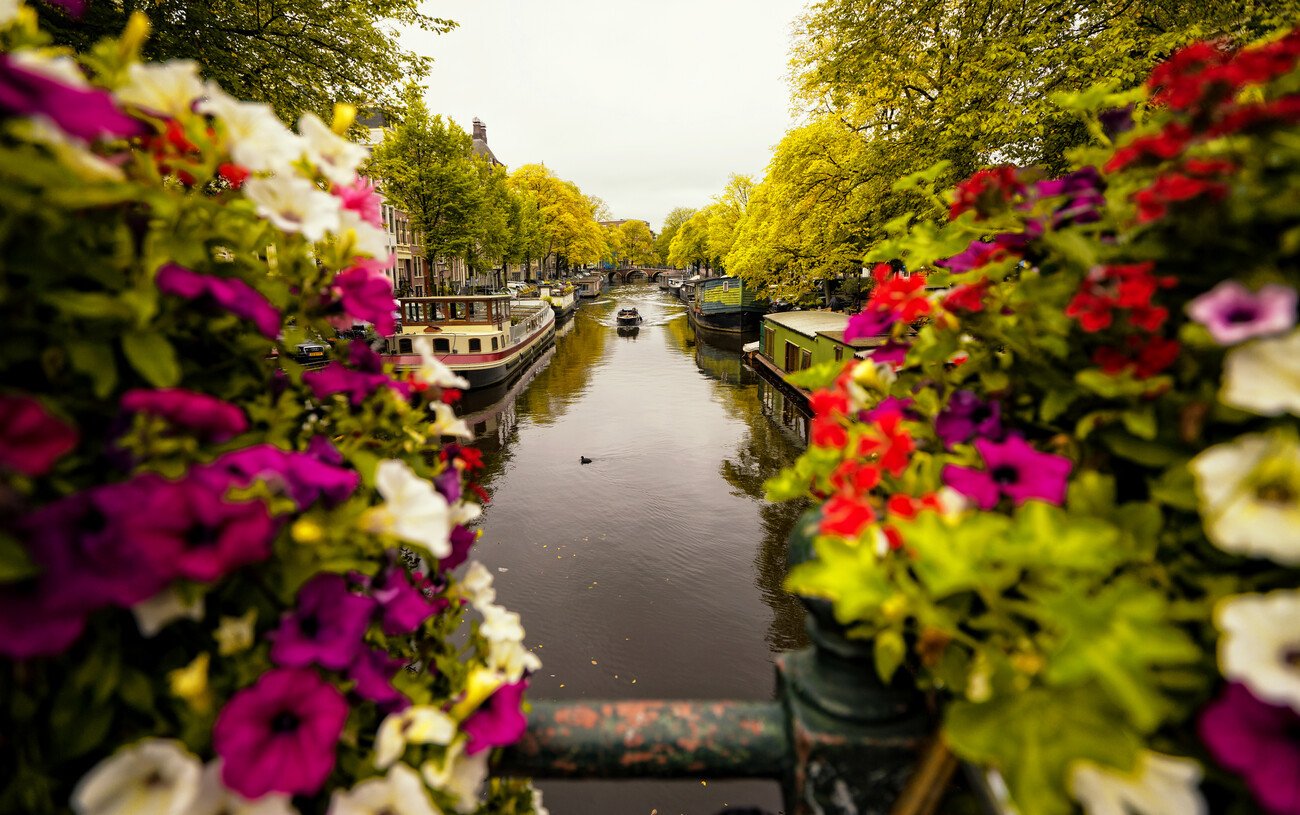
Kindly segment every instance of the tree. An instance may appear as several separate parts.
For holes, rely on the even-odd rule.
[[[637,220],[627,220],[617,228],[618,238],[619,258],[634,266],[650,265],[656,262],[657,256],[654,246],[654,238],[648,225],[645,221]]]
[[[747,209],[754,186],[754,181],[749,176],[734,174],[730,178],[727,186],[710,209],[711,213],[708,225],[708,256],[717,261],[715,265],[725,268],[725,259],[731,250],[736,237],[737,228]]]
[[[708,226],[711,215],[710,207],[697,211],[678,229],[671,243],[668,260],[669,264],[681,269],[689,267],[698,273],[703,266],[709,265],[708,242]]]
[[[497,269],[511,253],[515,240],[514,232],[519,226],[520,198],[509,188],[505,169],[483,157],[475,156],[473,160],[478,176],[478,206],[471,220],[470,240],[467,246],[465,258],[470,271],[477,274]]]
[[[84,15],[75,20],[45,4],[34,4],[56,42],[84,51],[103,38],[120,34],[132,12],[146,14],[154,30],[143,51],[150,60],[187,59],[198,61],[201,74],[221,84],[233,96],[270,103],[283,120],[294,121],[302,111],[315,111],[327,120],[334,104],[340,101],[390,108],[399,101],[395,92],[404,80],[418,80],[426,75],[432,59],[397,46],[397,27],[443,33],[455,27],[455,22],[422,14],[418,0],[358,0],[324,3],[313,0],[118,0],[87,3]]]
[[[605,201],[601,197],[593,195],[587,195],[586,197],[592,209],[594,218],[598,221],[609,221],[614,220],[613,212]]]
[[[426,259],[442,256],[461,255],[466,257],[484,232],[474,224],[482,205],[482,166],[473,158],[471,137],[454,123],[429,114],[418,86],[410,84],[403,93],[404,115],[401,121],[374,150],[370,172],[380,180],[384,194],[410,216],[412,229],[422,235],[421,252]]]
[[[530,164],[519,167],[509,175],[509,184],[522,196],[526,206],[536,213],[537,223],[536,238],[529,243],[530,257],[540,257],[544,267],[557,271],[574,264],[594,263],[606,256],[608,245],[604,232],[596,220],[592,202],[575,184],[558,178],[544,165]]]
[[[659,233],[655,240],[655,249],[659,257],[667,263],[672,241],[680,227],[697,211],[687,207],[677,207],[669,212]]]

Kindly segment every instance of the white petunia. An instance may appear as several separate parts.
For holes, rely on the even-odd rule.
[[[1232,348],[1225,357],[1220,400],[1226,405],[1266,416],[1275,416],[1285,413],[1300,415],[1300,330],[1283,337],[1257,340]]]
[[[19,0],[0,0],[0,28],[6,27],[15,21],[19,12],[23,5]]]
[[[461,418],[457,417],[452,407],[442,402],[435,402],[430,404],[430,410],[434,415],[429,428],[430,434],[440,436],[449,436],[468,439],[473,439],[473,434],[466,422]]]
[[[353,248],[355,252],[379,259],[385,259],[388,255],[387,237],[385,232],[364,221],[357,212],[341,207],[338,233],[341,238],[351,229],[353,236]]]
[[[134,105],[151,112],[172,118],[179,118],[191,113],[195,101],[205,94],[204,85],[198,74],[198,64],[191,60],[173,60],[165,63],[134,63],[127,68],[127,83],[116,92],[117,98],[122,102]]]
[[[535,815],[549,815],[548,811],[543,805],[542,794],[540,790],[534,788],[532,791],[532,805]]]
[[[355,182],[357,166],[370,155],[364,146],[347,140],[337,135],[316,114],[304,113],[298,123],[298,131],[302,139],[309,159],[315,163],[322,175],[335,184],[347,185]]]
[[[1292,438],[1252,434],[1205,450],[1188,464],[1196,479],[1201,513],[1209,539],[1221,549],[1246,556],[1267,557],[1286,565],[1300,565],[1300,448]]]
[[[424,744],[449,745],[457,733],[457,723],[441,709],[430,706],[411,706],[399,712],[388,715],[381,724],[376,736],[376,751],[375,764],[378,769],[386,769],[400,759],[409,744]]]
[[[340,222],[340,200],[324,192],[312,182],[300,176],[282,173],[269,178],[251,178],[245,182],[243,189],[246,197],[256,205],[261,215],[286,232],[299,232],[312,243],[321,240],[327,232],[337,232]]]
[[[155,595],[151,598],[136,604],[131,608],[142,636],[151,638],[172,622],[182,619],[201,620],[204,614],[203,598],[197,598],[186,603],[174,589],[168,588]]]
[[[505,682],[512,683],[519,681],[526,672],[533,672],[541,668],[540,658],[523,646],[525,634],[519,614],[507,610],[502,606],[486,603],[477,607],[484,617],[478,632],[490,643],[486,660],[489,667],[501,673]]]
[[[454,388],[465,389],[469,387],[469,381],[454,373],[452,369],[436,358],[433,352],[431,339],[427,337],[417,337],[413,343],[414,348],[421,358],[420,368],[415,372],[416,379],[426,384],[446,388]]]
[[[1199,788],[1201,773],[1200,765],[1193,760],[1144,751],[1139,757],[1133,772],[1127,774],[1086,761],[1077,761],[1071,766],[1070,791],[1088,815],[1203,815],[1209,811]]]
[[[471,561],[460,583],[462,590],[468,594],[468,599],[473,606],[481,611],[495,601],[496,595],[491,572],[478,561]]]
[[[199,760],[183,749],[179,742],[160,739],[147,739],[120,750],[97,764],[75,787],[71,801],[74,811],[80,815],[189,815],[198,794],[202,770]]]
[[[292,172],[291,165],[304,153],[301,139],[284,125],[269,105],[241,101],[231,97],[214,84],[209,84],[205,99],[197,106],[200,112],[214,116],[224,125],[231,157],[236,163],[254,172]]]
[[[1261,700],[1278,706],[1287,705],[1300,712],[1300,666],[1295,661],[1300,652],[1300,591],[1275,591],[1265,595],[1241,595],[1225,599],[1216,607],[1215,624],[1222,633],[1218,654],[1220,668],[1225,678],[1242,682]]]
[[[410,766],[399,764],[392,768],[384,778],[373,778],[362,782],[349,791],[334,791],[327,815],[442,815],[439,809],[433,805],[419,775]]]
[[[44,52],[30,49],[13,52],[9,56],[10,62],[23,69],[38,73],[72,87],[84,88],[89,86],[84,73],[77,62],[69,56],[63,55],[50,56]]]
[[[452,524],[447,503],[429,480],[419,477],[402,461],[390,459],[381,462],[376,469],[376,487],[386,503],[382,506],[371,509],[366,516],[366,530],[372,532],[387,532],[409,542],[421,545],[435,558],[444,558],[452,552],[449,537]]]
[[[219,759],[208,763],[204,769],[197,799],[189,811],[189,815],[298,815],[297,810],[292,806],[290,796],[282,794],[269,794],[254,800],[250,800],[227,788],[221,778],[222,763]]]
[[[442,761],[427,760],[421,767],[425,781],[432,788],[447,791],[456,797],[456,810],[461,813],[472,813],[478,808],[480,791],[488,773],[488,758],[490,751],[484,750],[473,756],[464,755],[465,739],[458,739],[448,750]]]

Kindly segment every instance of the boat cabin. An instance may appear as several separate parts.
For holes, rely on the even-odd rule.
[[[435,296],[399,298],[399,325],[397,333],[386,340],[389,354],[414,354],[413,339],[418,336],[431,337],[434,354],[479,354],[503,350],[509,343],[511,335],[513,297],[509,295],[476,295],[472,296]]]
[[[865,357],[865,352],[884,343],[884,337],[861,338],[847,343],[843,337],[850,317],[847,313],[819,310],[772,313],[763,316],[759,353],[782,371],[788,373],[804,369],[820,363]]]

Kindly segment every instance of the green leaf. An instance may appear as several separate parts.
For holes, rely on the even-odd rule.
[[[819,364],[806,369],[786,374],[785,378],[787,382],[797,387],[813,390],[828,387],[833,383],[843,368],[844,363],[831,361]]]
[[[878,618],[880,605],[895,592],[882,566],[870,549],[832,538],[821,537],[815,542],[816,558],[795,567],[787,577],[785,586],[788,591],[801,596],[822,598],[833,602],[836,619],[847,625],[859,621],[874,621]]]
[[[1053,578],[1053,582],[1070,580],[1070,574],[1060,574],[1060,570],[1107,573],[1127,558],[1128,552],[1119,544],[1121,536],[1118,529],[1101,519],[1071,514],[1060,508],[1041,501],[1030,501],[1021,506],[1015,515],[1015,524],[1001,541],[994,542],[994,549],[1001,558],[1029,569],[1039,569]]]
[[[101,399],[108,397],[116,386],[118,379],[116,359],[110,345],[96,342],[79,340],[68,343],[67,350],[73,369],[88,376],[91,380],[94,395]]]
[[[1149,441],[1155,438],[1158,431],[1154,406],[1148,403],[1129,409],[1121,414],[1122,423],[1128,431],[1138,438]]]
[[[1184,456],[1182,451],[1176,447],[1157,441],[1136,438],[1118,426],[1109,426],[1097,433],[1105,445],[1119,456],[1149,467],[1165,467]]]
[[[1186,462],[1182,461],[1170,466],[1157,478],[1152,481],[1150,486],[1151,498],[1174,508],[1186,511],[1197,511],[1199,504],[1194,477]]]
[[[1012,521],[1004,516],[991,513],[974,514],[957,524],[951,524],[943,519],[939,513],[926,512],[909,521],[897,522],[898,531],[916,556],[913,567],[919,579],[934,597],[941,598],[961,592],[983,588],[1001,591],[1015,582],[1018,569],[1003,562],[995,554],[996,549],[1005,547],[1004,538]]]
[[[888,629],[878,633],[875,637],[873,645],[875,668],[880,679],[887,684],[891,681],[892,677],[902,662],[906,652],[906,646],[902,635],[897,629]]]
[[[7,536],[0,536],[0,582],[13,582],[39,574],[39,568],[32,562],[25,549],[15,540]]]
[[[100,319],[131,320],[135,315],[135,309],[118,297],[106,294],[93,292],[55,291],[41,296],[42,300],[50,304],[65,316],[81,319]]]
[[[161,388],[174,386],[180,382],[181,376],[180,366],[174,349],[170,343],[163,335],[152,332],[135,332],[122,335],[122,346],[127,359],[139,374],[155,387]]]

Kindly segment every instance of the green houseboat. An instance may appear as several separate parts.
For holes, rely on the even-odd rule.
[[[767,307],[765,302],[760,303],[755,296],[752,287],[746,287],[741,279],[736,277],[700,278],[696,283],[695,297],[689,308],[691,322],[702,337],[709,342],[737,350],[745,343],[758,337],[760,324]]]

